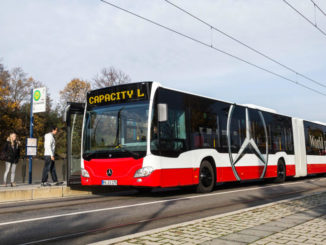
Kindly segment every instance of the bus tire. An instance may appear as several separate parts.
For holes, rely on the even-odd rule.
[[[196,188],[196,192],[201,193],[207,193],[212,191],[215,185],[215,178],[214,171],[212,165],[209,161],[205,160],[203,160],[200,166],[199,177],[199,183]]]
[[[279,159],[278,161],[277,168],[277,176],[274,180],[274,183],[283,183],[285,181],[286,175],[286,167],[285,163],[283,159]]]

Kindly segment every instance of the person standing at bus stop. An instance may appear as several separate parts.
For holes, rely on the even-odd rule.
[[[48,181],[48,172],[52,173],[51,174],[52,179],[56,186],[62,184],[58,182],[55,165],[55,141],[54,137],[57,133],[58,132],[58,128],[56,126],[52,126],[54,127],[51,127],[51,132],[45,134],[44,139],[44,161],[45,159],[42,175],[42,181],[41,186],[51,186],[51,185]]]
[[[21,143],[17,140],[17,136],[15,133],[11,133],[7,139],[7,141],[4,146],[3,150],[4,154],[4,158],[6,165],[6,167],[4,175],[4,182],[3,186],[7,187],[7,178],[10,168],[11,170],[11,178],[10,176],[11,183],[11,187],[15,187],[16,186],[15,179],[15,173],[17,164],[19,160],[20,154],[20,149],[19,144]]]

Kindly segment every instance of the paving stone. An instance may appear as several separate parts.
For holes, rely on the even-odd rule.
[[[280,221],[280,220],[276,220],[278,221],[268,222],[266,225],[278,227],[282,227],[284,231],[285,228],[289,228],[294,226],[293,223],[283,222]]]
[[[201,242],[197,242],[196,239],[184,238],[180,240],[180,242],[184,242],[186,244],[197,244]]]
[[[136,243],[123,242],[121,243],[116,243],[114,244],[121,245],[135,245]]]
[[[170,242],[174,245],[178,245],[185,244],[184,242],[180,241],[172,241]],[[157,243],[155,244],[157,245]]]
[[[305,222],[301,220],[303,219],[295,219],[288,217],[284,217],[286,218],[283,218],[277,221],[278,222],[285,224],[288,224],[290,228],[291,227],[292,227],[302,223],[303,223]]]
[[[211,219],[208,218],[190,225],[181,225],[175,228],[165,230],[148,235],[138,237],[131,240],[126,239],[125,242],[132,242],[134,244],[146,244],[146,242],[152,242],[160,245],[165,244],[228,244],[234,245],[251,243],[252,245],[273,244],[326,244],[326,192],[321,194],[305,197],[301,199],[276,204],[265,207],[261,207],[246,211],[234,214]]]
[[[312,219],[312,217],[307,214],[301,213],[297,213],[299,214],[295,214],[287,216],[286,218],[296,220],[301,220],[303,222],[307,221]]]
[[[306,213],[304,214],[306,214],[313,218],[316,218],[321,216],[321,214],[313,210],[308,210],[304,212]]]
[[[157,242],[147,241],[143,241],[140,243],[138,244],[149,245],[157,245],[158,243]]]
[[[248,243],[242,242],[230,241],[221,239],[217,238],[219,239],[216,239],[202,243],[200,244],[203,245],[244,245]]]
[[[275,226],[270,225],[270,223],[266,223],[268,224],[259,225],[261,226],[256,226],[255,229],[264,231],[268,231],[279,232],[285,229],[283,228],[285,227]]]
[[[221,237],[221,239],[226,240],[241,242],[245,242],[248,243],[258,240],[260,237],[252,235],[238,233],[235,233]]]
[[[260,230],[255,229],[255,227],[252,228],[246,229],[239,232],[238,233],[244,234],[258,236],[256,237],[262,238],[270,235],[276,233],[272,231]]]

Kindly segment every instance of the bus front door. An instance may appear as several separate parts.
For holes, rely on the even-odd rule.
[[[84,108],[85,107],[84,103],[75,103],[69,102],[65,110],[65,119],[67,127],[67,185],[71,186],[72,185],[81,185],[81,142]]]

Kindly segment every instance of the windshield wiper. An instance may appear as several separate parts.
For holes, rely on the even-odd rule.
[[[97,155],[101,155],[112,152],[108,150],[106,151],[102,151],[86,153],[83,154],[83,158],[88,161],[95,157],[99,156]],[[119,149],[124,152],[129,153],[134,159],[138,159],[141,158],[140,154],[137,153],[129,150],[125,148],[121,145],[114,145],[115,149]]]
[[[83,158],[86,160],[90,160],[92,157],[97,155],[99,153],[97,152],[93,152],[89,153],[85,153],[83,154]]]
[[[114,148],[120,149],[125,152],[130,153],[128,154],[132,155],[133,158],[137,159],[141,158],[140,154],[137,153],[129,150],[125,148],[120,144],[118,145]]]
[[[87,153],[83,153],[83,158],[87,160],[90,160],[94,157],[98,158],[96,157],[99,155],[103,155],[108,153],[109,152],[105,150],[105,151],[102,150],[100,151],[91,152]]]

